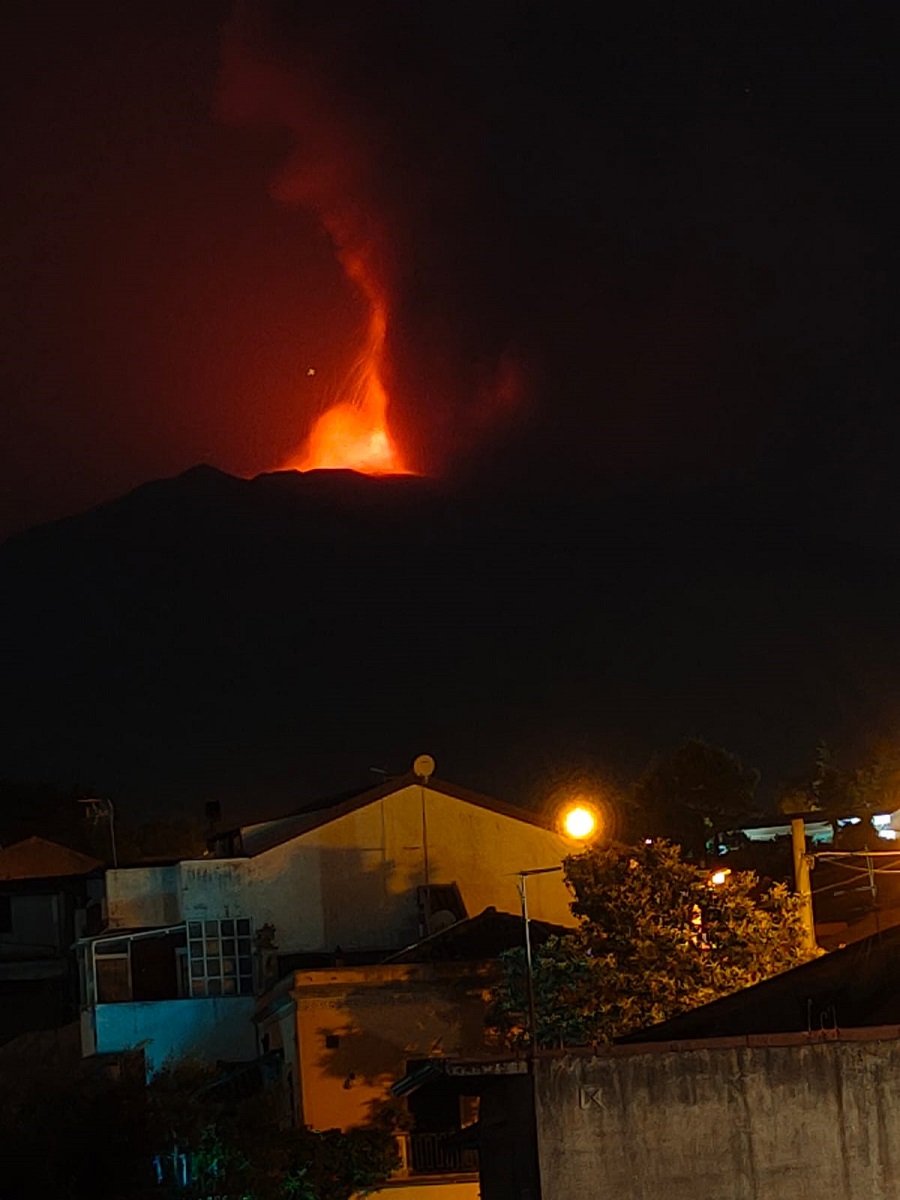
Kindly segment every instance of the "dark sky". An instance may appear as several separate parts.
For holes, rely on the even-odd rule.
[[[657,494],[716,487],[798,523],[878,539],[893,529],[896,501],[894,86],[889,77],[890,25],[841,6],[819,5],[802,24],[729,7],[711,18],[667,5],[612,19],[604,6],[525,4],[244,4],[222,40],[233,6],[211,1],[57,3],[19,5],[3,41],[4,333],[0,395],[0,533],[74,510],[204,460],[241,475],[277,467],[353,360],[364,312],[321,225],[325,218],[366,242],[390,303],[394,421],[410,454],[429,469],[577,489],[590,498],[629,489]]]

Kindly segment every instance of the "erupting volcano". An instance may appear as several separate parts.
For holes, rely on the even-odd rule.
[[[365,346],[344,387],[344,397],[318,416],[301,450],[285,463],[285,469],[305,471],[316,469],[350,469],[373,475],[414,473],[405,465],[388,429],[387,416],[388,399],[381,377],[387,322],[385,306],[368,295],[372,308]]]

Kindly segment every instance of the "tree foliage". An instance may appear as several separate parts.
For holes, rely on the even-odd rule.
[[[594,848],[565,860],[566,878],[574,894],[573,911],[581,923],[571,934],[549,940],[534,953],[534,980],[538,1044],[552,1046],[606,1042],[746,987],[805,961],[799,903],[782,884],[761,888],[753,872],[731,873],[720,886],[712,886],[709,871],[684,860],[678,847],[661,840],[646,845]],[[527,1041],[527,1001],[522,953],[517,951],[505,956],[503,980],[494,993],[490,1021],[512,1042]]]
[[[27,1037],[27,1054],[13,1057],[6,1046],[0,1062],[0,1195],[5,1200],[31,1200],[35,1197],[55,1197],[59,1200],[120,1200],[124,1197],[139,1197],[150,1182],[151,1141],[148,1134],[143,1079],[113,1078],[100,1071],[82,1070],[64,1054],[54,1063],[41,1058],[38,1034]]]
[[[396,1163],[395,1141],[389,1132],[373,1128],[322,1131],[284,1127],[279,1088],[244,1097],[218,1082],[215,1068],[187,1059],[169,1065],[155,1076],[148,1090],[150,1130],[160,1172],[166,1182],[173,1183],[181,1162],[187,1162],[189,1183],[172,1193],[186,1199],[217,1194],[249,1200],[344,1200],[373,1190],[389,1176]]]
[[[865,827],[856,832],[863,840],[875,838],[867,819],[877,812],[893,812],[900,806],[900,756],[894,741],[876,744],[851,766],[842,761],[826,743],[819,743],[811,766],[803,775],[782,785],[778,796],[778,808],[785,815],[807,812],[821,812],[824,819],[835,820],[852,816],[861,817]]]
[[[43,1067],[38,1070],[0,1072],[0,1195],[6,1200],[51,1196],[66,1200],[189,1200],[212,1196],[228,1200],[343,1200],[375,1190],[396,1166],[394,1137],[384,1129],[325,1130],[297,1129],[283,1125],[278,1087],[248,1093],[228,1085],[213,1066],[186,1059],[169,1065],[146,1087],[142,1073],[118,1076],[97,1070]]]
[[[754,795],[759,779],[758,773],[746,767],[734,754],[697,739],[690,739],[667,757],[654,762],[634,786],[635,834],[641,837],[665,838],[682,846],[688,855],[698,858],[702,856],[713,826],[733,825],[750,817],[754,810]]]

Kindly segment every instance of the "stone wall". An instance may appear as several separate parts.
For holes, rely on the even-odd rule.
[[[536,1101],[543,1200],[768,1200],[880,1200],[900,1196],[900,1041],[895,1029],[848,1031],[838,1036],[791,1035],[651,1047],[619,1047],[604,1054],[542,1057],[536,1065]]]

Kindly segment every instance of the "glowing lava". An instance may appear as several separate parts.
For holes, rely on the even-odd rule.
[[[365,408],[345,402],[333,407],[320,416],[311,431],[302,455],[288,464],[290,468],[301,470],[347,468],[370,474],[397,473],[403,470],[396,451],[383,424]]]
[[[390,434],[387,421],[388,398],[381,377],[387,315],[381,303],[372,301],[372,311],[365,347],[345,386],[346,398],[333,405],[317,418],[300,452],[285,463],[285,468],[303,471],[318,469],[349,469],[372,475],[413,473],[404,463],[401,455]]]

